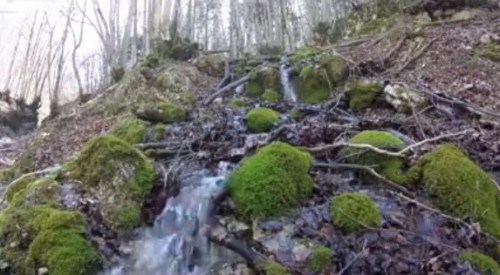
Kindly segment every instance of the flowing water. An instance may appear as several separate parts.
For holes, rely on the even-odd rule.
[[[209,243],[208,239],[200,234],[200,229],[208,220],[213,212],[213,198],[223,190],[228,168],[228,163],[221,163],[217,176],[211,176],[205,171],[192,174],[181,180],[182,188],[177,196],[169,199],[162,213],[157,219],[153,227],[144,229],[139,240],[135,242],[132,255],[117,267],[106,273],[110,275],[140,274],[149,275],[201,275],[208,274],[211,266],[222,260],[227,261],[235,258],[227,249]]]
[[[293,87],[290,81],[289,67],[288,69],[287,66],[288,59],[286,55],[281,58],[280,74],[280,78],[283,90],[284,99],[287,101],[293,102],[297,102],[297,97]]]

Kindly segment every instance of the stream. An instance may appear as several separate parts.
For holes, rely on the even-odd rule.
[[[289,69],[287,66],[288,61],[288,57],[285,55],[281,57],[280,73],[280,77],[281,85],[282,86],[284,99],[287,101],[295,103],[297,102],[297,97],[293,87],[290,81],[290,76]]]
[[[208,222],[214,209],[213,200],[223,189],[229,169],[229,164],[221,162],[216,175],[212,175],[207,171],[200,171],[189,174],[180,179],[181,189],[177,196],[169,199],[161,214],[157,218],[153,227],[140,229],[140,236],[132,246],[133,253],[126,259],[122,259],[118,265],[104,274],[108,275],[145,274],[150,275],[201,275],[208,274],[212,266],[220,261],[229,262],[237,257],[232,252],[224,248],[212,244],[199,232],[203,225]]]

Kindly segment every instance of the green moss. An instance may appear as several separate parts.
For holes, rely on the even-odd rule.
[[[232,173],[229,178],[227,187],[236,205],[236,211],[241,215],[245,217],[267,217],[280,215],[298,205],[299,202],[309,196],[313,186],[313,182],[308,173],[312,160],[311,155],[285,143],[276,142],[262,148],[254,155],[243,160],[237,170]]]
[[[343,58],[337,55],[323,54],[319,56],[319,64],[326,72],[333,87],[340,85],[348,78],[349,74],[349,68]]]
[[[304,66],[300,72],[298,99],[301,102],[311,104],[316,104],[325,101],[329,98],[330,94],[330,88],[327,77],[327,73],[325,69],[321,68],[314,68],[311,66]]]
[[[188,106],[189,109],[193,108],[195,105],[197,100],[195,94],[192,92],[185,92],[180,95],[180,102],[186,106]]]
[[[386,155],[377,153],[370,150],[358,148],[346,148],[340,152],[345,157],[347,162],[357,164],[371,166],[375,166],[375,170],[379,171],[383,175],[392,181],[401,183],[405,181],[404,177],[401,173],[401,169],[404,163],[402,158],[388,156]],[[398,151],[404,148],[405,144],[396,136],[388,132],[367,130],[359,133],[350,139],[348,143],[357,144],[368,144],[381,149],[392,151]]]
[[[142,153],[125,142],[111,135],[105,135],[96,137],[87,142],[77,158],[68,164],[69,170],[71,177],[82,181],[84,189],[98,197],[99,205],[103,216],[107,223],[117,230],[124,230],[132,228],[130,221],[124,224],[121,213],[122,208],[133,206],[140,208],[145,195],[153,187],[154,174],[154,170],[152,165],[149,161]],[[140,219],[136,219],[134,226],[140,225]]]
[[[346,90],[346,94],[350,109],[354,111],[361,111],[371,106],[378,96],[383,92],[383,87],[375,81],[371,81],[365,80],[363,81],[358,81],[350,82],[347,86]]]
[[[475,51],[475,55],[484,58],[489,59],[495,62],[500,62],[500,43],[498,42],[490,42],[480,45]]]
[[[358,193],[343,193],[343,194],[333,197],[330,206],[330,215],[334,224],[345,232],[350,233],[361,231],[367,227],[376,227],[380,226],[381,218],[377,205],[366,195]]]
[[[495,183],[492,180],[489,175],[473,162],[459,149],[453,145],[449,144],[439,146],[433,151],[423,156],[417,163],[407,174],[408,181],[416,181],[423,184],[428,195],[432,197],[435,202],[441,209],[450,214],[455,216],[462,217],[467,216],[480,223],[482,230],[500,238],[500,204],[498,199],[500,195]]]
[[[230,105],[232,109],[238,109],[246,107],[246,103],[244,99],[238,98],[236,98],[232,100]]]
[[[461,253],[459,257],[462,262],[468,262],[478,271],[482,274],[496,275],[500,275],[500,266],[495,260],[490,257],[480,253],[474,252],[466,251]]]
[[[263,270],[265,275],[287,275],[289,274],[285,268],[281,265],[277,263],[273,262],[269,262],[264,264],[263,263],[262,268]]]
[[[320,52],[320,49],[312,46],[306,46],[300,48],[291,55],[289,59],[291,63],[296,63],[302,61],[306,61],[304,60],[314,56]]]
[[[13,196],[11,201],[9,202],[9,206],[14,207],[21,207],[34,205],[39,204],[46,204],[57,205],[60,198],[59,192],[60,188],[57,182],[47,178],[34,181],[28,183],[24,189],[20,190]]]
[[[163,139],[165,132],[166,125],[161,123],[154,125],[153,134],[153,140],[156,141],[160,141]]]
[[[261,98],[266,101],[273,102],[277,102],[279,99],[279,94],[275,91],[271,89],[266,89],[264,93],[262,94]]]
[[[24,178],[16,181],[9,184],[5,192],[5,197],[7,201],[7,202],[11,202],[16,194],[17,194],[25,189],[28,185],[29,184],[34,181],[34,178],[28,177]]]
[[[317,272],[323,271],[327,269],[332,267],[331,254],[331,252],[329,248],[322,246],[317,246],[319,247],[315,247],[310,257],[308,264],[308,266],[312,271]]]
[[[293,108],[290,112],[290,117],[295,120],[299,120],[302,115],[300,109],[296,108]]]
[[[145,136],[147,126],[145,122],[141,120],[132,118],[127,118],[116,125],[110,130],[110,134],[111,134],[131,144],[137,144],[142,142]]]
[[[154,105],[148,105],[143,107],[137,112],[137,116],[142,119],[148,121],[155,123],[162,123],[166,124],[179,123],[185,121],[187,118],[188,112],[183,108],[175,104],[167,102],[161,102]]]
[[[271,129],[276,122],[279,121],[279,113],[271,109],[267,108],[254,108],[247,113],[245,117],[246,124],[250,132],[254,133],[258,133],[265,132]]]
[[[265,68],[255,69],[250,73],[250,79],[247,84],[245,91],[247,95],[252,98],[258,98],[262,96],[267,89],[273,90],[275,91],[279,90],[280,85],[279,82],[279,75],[277,70],[271,67],[263,67]]]

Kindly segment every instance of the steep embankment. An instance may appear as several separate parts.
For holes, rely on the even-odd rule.
[[[112,264],[110,273],[164,272],[164,266],[180,274],[188,270],[219,274],[261,273],[268,274],[387,274],[467,273],[499,274],[500,191],[490,173],[499,173],[499,126],[500,22],[498,15],[484,10],[462,12],[443,22],[432,22],[398,13],[390,17],[362,16],[373,11],[363,8],[347,20],[343,36],[351,39],[326,47],[305,47],[283,57],[256,57],[224,61],[220,56],[201,56],[191,64],[147,57],[105,93],[82,105],[68,105],[60,116],[44,124],[15,163],[1,173],[0,182],[6,187],[0,218],[0,253],[3,269],[15,274],[91,274]],[[219,192],[222,176],[216,172],[220,161],[225,161],[224,170],[232,169],[223,192]],[[210,245],[230,249],[240,257],[216,257],[225,250],[211,249]],[[148,223],[149,230],[133,230]],[[121,259],[112,265],[115,256]]]

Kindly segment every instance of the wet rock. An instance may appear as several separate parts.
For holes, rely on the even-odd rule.
[[[245,235],[249,232],[250,228],[249,226],[244,223],[239,221],[232,217],[228,217],[226,218],[221,218],[220,220],[221,224],[225,225],[228,232],[238,237],[241,237]]]
[[[385,100],[389,104],[399,112],[406,113],[412,113],[412,109],[417,111],[425,107],[427,99],[424,93],[404,88],[398,85],[387,85],[384,89]]]
[[[212,275],[253,275],[254,273],[248,266],[248,265],[240,263],[226,263],[220,262],[215,264],[214,264],[211,269],[209,274]]]
[[[223,74],[224,68],[225,67],[224,60],[225,59],[223,55],[202,55],[194,60],[193,62],[194,64],[200,71],[205,73],[211,76],[217,77]]]
[[[44,267],[40,268],[37,270],[37,275],[43,275],[48,273],[49,272],[48,268]]]

